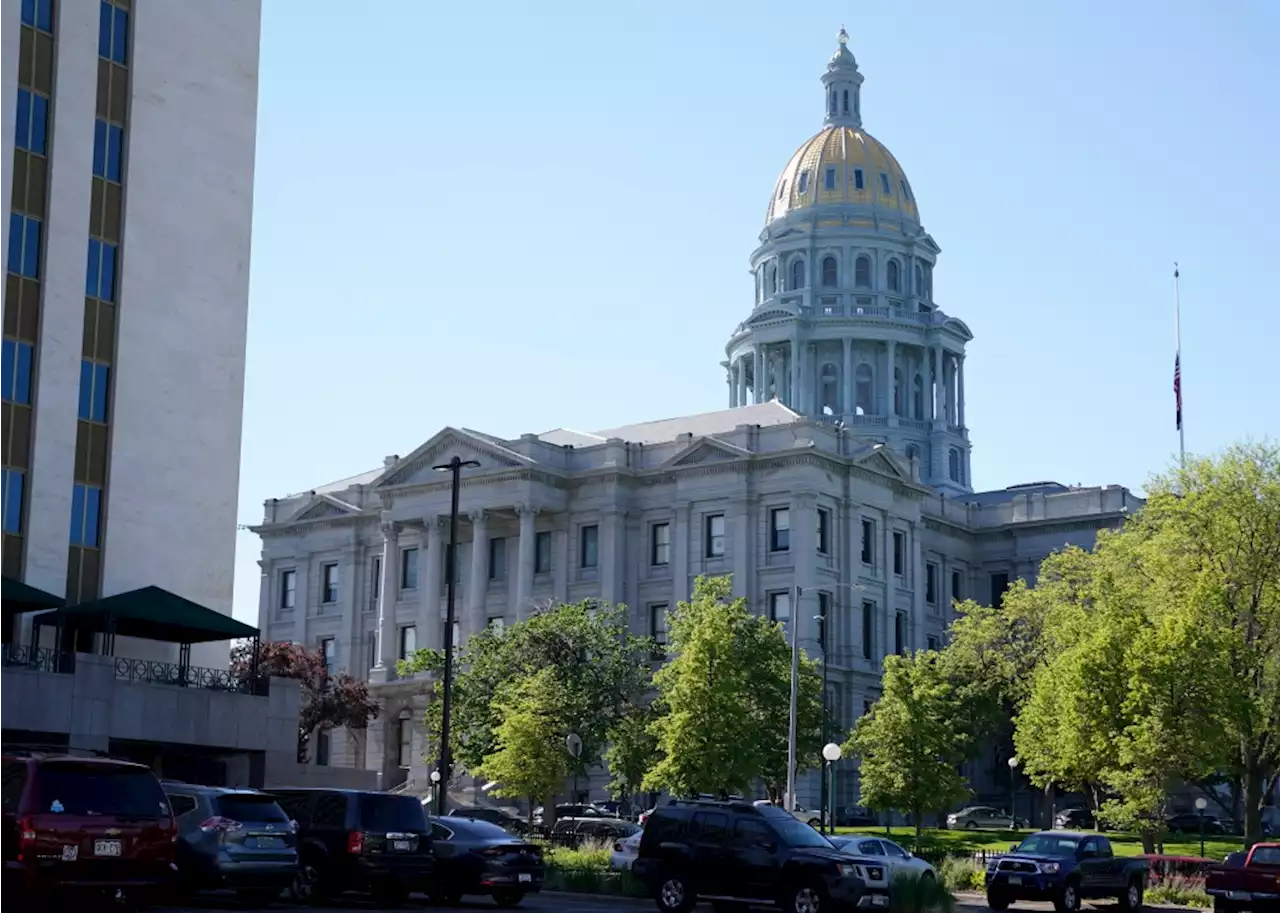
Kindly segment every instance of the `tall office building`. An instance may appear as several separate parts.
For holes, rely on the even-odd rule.
[[[76,603],[153,584],[222,612],[231,611],[242,414],[258,83],[260,0],[2,0],[3,194],[11,210],[3,228],[7,262],[3,301],[3,574]],[[224,663],[215,646],[191,657],[198,666]]]

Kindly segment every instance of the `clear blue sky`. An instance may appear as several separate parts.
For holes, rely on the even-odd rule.
[[[393,2],[364,7],[318,0],[264,4],[254,234],[240,522],[259,522],[263,500],[372,468],[453,423],[508,436],[566,426],[587,430],[726,407],[723,343],[752,305],[748,265],[775,178],[796,147],[822,125],[821,73],[843,22],[864,75],[864,126],[893,151],[911,179],[925,225],[942,248],[934,286],[940,306],[972,327],[966,386],[975,485],[983,489],[1039,479],[1140,486],[1177,451],[1173,412],[1173,259],[1182,262],[1184,386],[1188,449],[1211,452],[1243,437],[1280,437],[1280,321],[1274,287],[1280,204],[1280,68],[1274,60],[1280,5],[1266,0],[1139,2],[819,2],[479,3]],[[259,541],[239,533],[235,614],[257,621]]]

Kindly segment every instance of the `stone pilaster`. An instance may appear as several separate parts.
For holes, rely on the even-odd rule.
[[[429,649],[442,649],[444,645],[443,619],[440,612],[443,565],[444,538],[447,534],[447,519],[428,514],[423,520],[426,534],[425,546],[420,555],[419,573],[421,578],[419,588],[419,606],[417,622],[418,646]]]
[[[689,572],[690,550],[690,504],[686,500],[675,503],[672,543],[673,558],[672,565],[672,609],[679,601],[687,601],[690,595]]]
[[[394,678],[396,657],[395,630],[395,606],[398,593],[398,569],[400,558],[397,525],[385,516],[381,524],[383,536],[382,577],[378,613],[377,662],[370,674],[370,682],[383,683]]]
[[[486,510],[480,509],[470,514],[473,532],[470,579],[467,593],[468,609],[463,630],[464,639],[483,630],[487,622],[487,603],[489,542]]]
[[[800,598],[792,608],[793,624],[802,648],[808,650],[811,655],[816,655],[818,644],[816,615],[818,603],[816,592],[817,533],[816,496],[813,492],[795,492],[792,497],[790,512],[790,555],[793,565],[793,583],[802,590]]]
[[[522,621],[528,618],[532,609],[532,594],[535,565],[536,532],[535,525],[538,508],[529,504],[517,505],[519,525],[517,580],[515,590],[515,621]]]

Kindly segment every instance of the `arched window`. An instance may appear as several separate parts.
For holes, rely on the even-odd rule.
[[[822,285],[825,287],[835,287],[838,283],[837,262],[835,257],[831,256],[826,256],[822,262]]]
[[[826,363],[821,370],[821,393],[820,410],[822,415],[836,415],[838,410],[839,373],[834,364]]]
[[[871,262],[869,257],[865,256],[860,256],[856,259],[855,266],[855,286],[861,288],[867,288],[871,286]]]
[[[849,95],[848,90],[843,90],[843,114],[848,115],[849,113]]]
[[[960,470],[960,457],[959,452],[956,448],[951,448],[948,455],[949,469],[949,476],[951,480],[957,483],[961,481]]]
[[[894,415],[903,415],[903,401],[902,374],[900,369],[894,368]]]
[[[890,291],[897,292],[901,291],[901,283],[900,266],[896,260],[891,259],[888,263],[887,272],[887,284]]]
[[[835,115],[837,110],[837,94],[834,88],[831,91],[829,99],[829,114]]]
[[[777,269],[776,264],[770,263],[767,269],[767,290],[770,295],[777,293]]]
[[[805,264],[803,258],[797,258],[792,263],[790,267],[791,271],[790,290],[798,290],[805,287]]]
[[[917,263],[914,270],[914,281],[915,279],[914,291],[917,296],[924,296],[924,290],[923,271],[921,265]]]
[[[923,419],[924,397],[924,384],[921,376],[917,374],[914,379],[912,397],[913,417],[917,419]]]
[[[855,413],[859,415],[868,415],[873,413],[873,372],[870,365],[864,363],[859,365],[855,372]]]

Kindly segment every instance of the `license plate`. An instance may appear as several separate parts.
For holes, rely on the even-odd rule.
[[[394,851],[406,852],[411,851],[412,847],[411,841],[405,840],[396,840],[392,842],[392,847]]]
[[[883,907],[888,906],[889,897],[882,895],[873,895],[872,900],[872,906]]]
[[[280,848],[284,846],[283,838],[276,836],[260,836],[255,839],[254,846],[257,848]]]
[[[120,840],[95,840],[94,845],[94,853],[96,856],[109,857],[119,857],[121,854],[122,845]]]
[[[518,882],[532,882],[532,874],[528,873],[518,873]]]
[[[1019,876],[1008,876],[1008,883],[1011,885],[1022,885],[1022,878]]]

